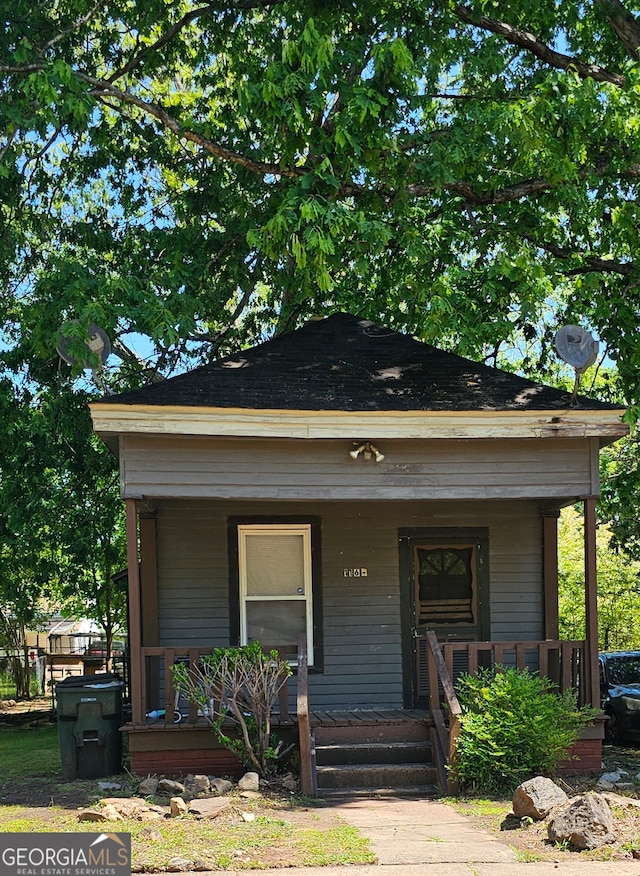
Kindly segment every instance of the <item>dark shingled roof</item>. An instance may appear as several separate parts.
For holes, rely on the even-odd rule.
[[[329,411],[526,411],[566,409],[571,401],[571,394],[440,350],[401,333],[380,326],[354,315],[339,313],[320,320],[312,321],[297,330],[236,354],[159,383],[102,399],[103,404]],[[616,410],[616,406],[578,396],[574,406],[586,410]]]

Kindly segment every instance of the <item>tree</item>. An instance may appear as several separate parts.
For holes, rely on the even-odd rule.
[[[600,513],[610,524],[612,536],[611,548],[636,562],[640,561],[640,525],[638,517],[638,508],[640,501],[640,448],[637,433],[627,439],[607,448],[602,455],[601,471],[602,487],[602,496],[599,506]]]
[[[608,650],[640,648],[640,562],[631,559],[612,545],[612,533],[608,524],[600,522],[597,530],[596,541],[598,576],[599,632],[599,646],[601,650]],[[583,519],[574,506],[563,510],[559,523],[558,536],[559,544],[559,613],[561,638],[582,639],[585,635],[584,550]]]
[[[633,414],[640,401],[635,377],[640,360],[637,230],[640,169],[640,24],[637,5],[613,0],[510,3],[342,0],[301,4],[290,0],[61,1],[55,4],[13,0],[0,41],[0,139],[1,265],[8,368],[27,368],[29,378],[50,386],[57,378],[56,331],[65,321],[97,322],[109,332],[123,364],[109,378],[120,387],[223,353],[299,323],[310,315],[345,308],[473,356],[500,358],[518,341],[528,345],[524,367],[547,364],[553,331],[561,321],[582,322],[596,330],[616,364]],[[154,351],[151,364],[140,362],[130,344],[131,332],[146,335]]]
[[[5,380],[0,383],[0,410],[3,426],[0,436],[0,643],[21,658],[14,667],[20,695],[28,696],[28,654],[23,633],[53,608],[95,619],[104,628],[108,651],[116,629],[127,621],[125,595],[112,578],[123,566],[126,553],[117,464],[93,434],[84,394],[63,389],[33,395],[26,390],[20,391],[14,382]]]

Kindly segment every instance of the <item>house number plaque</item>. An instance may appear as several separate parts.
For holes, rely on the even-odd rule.
[[[352,578],[367,577],[368,573],[367,568],[352,568],[348,569],[346,567],[343,571],[344,578]]]

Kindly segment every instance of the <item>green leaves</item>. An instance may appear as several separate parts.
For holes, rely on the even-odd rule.
[[[457,750],[456,777],[463,785],[490,792],[511,793],[520,782],[539,774],[551,775],[577,738],[579,729],[593,720],[596,713],[592,708],[577,709],[575,693],[557,694],[551,682],[535,674],[512,667],[497,667],[493,670],[480,669],[476,676],[465,675],[458,683],[458,691],[463,712]]]
[[[627,403],[640,405],[635,375],[639,361],[637,276],[639,75],[625,42],[602,10],[586,8],[578,15],[570,2],[475,6],[379,3],[282,3],[258,8],[154,1],[104,8],[76,0],[62,0],[53,7],[23,3],[0,39],[0,265],[5,313],[25,328],[11,353],[39,380],[50,380],[55,331],[66,320],[102,317],[114,340],[142,333],[162,373],[234,349],[327,309],[353,310],[478,357],[532,340],[522,335],[555,302],[543,328],[567,320],[587,323],[597,332],[620,367]],[[130,356],[113,363],[113,384],[145,379]],[[541,362],[546,362],[551,334],[540,331]]]
[[[0,408],[5,426],[0,443],[0,585],[0,605],[27,622],[53,605],[98,620],[106,630],[126,621],[124,594],[114,584],[112,578],[125,564],[125,535],[117,466],[106,449],[93,435],[84,395],[58,390],[54,392],[43,391],[36,397],[5,380],[0,385]]]

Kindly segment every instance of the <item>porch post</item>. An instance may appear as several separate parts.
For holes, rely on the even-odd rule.
[[[558,580],[558,526],[559,510],[546,511],[543,516],[543,570],[544,592],[544,637],[548,640],[558,640],[559,636]]]
[[[142,647],[159,645],[157,534],[157,520],[153,512],[140,510],[139,517],[140,560],[140,583],[141,643]],[[160,657],[142,658],[147,660],[142,676],[145,687],[144,707],[142,711],[146,712],[150,707],[148,703],[157,704],[162,702],[160,690]]]
[[[140,543],[140,579],[141,601],[141,642],[143,646],[157,646],[159,642],[158,615],[157,546],[157,522],[156,517],[141,513],[139,517]]]
[[[598,708],[600,701],[598,655],[597,581],[596,548],[596,498],[592,496],[584,498],[584,533],[586,633],[587,658],[589,667],[589,683],[586,692],[593,707]]]
[[[141,654],[141,620],[140,587],[138,550],[138,532],[136,502],[134,499],[126,499],[126,529],[128,573],[129,629],[130,661],[130,691],[132,707],[132,719],[134,723],[141,723],[143,719],[142,708],[142,677]]]

